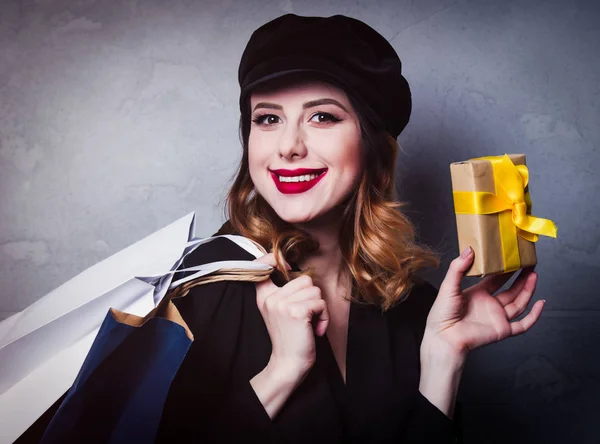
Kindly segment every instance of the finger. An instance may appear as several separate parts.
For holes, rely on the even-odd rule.
[[[461,290],[460,288],[460,284],[465,272],[472,263],[474,256],[472,248],[469,247],[464,250],[460,256],[456,258],[451,262],[447,273],[440,287],[440,294],[459,294]]]
[[[302,275],[288,282],[281,288],[282,292],[282,295],[288,296],[296,293],[303,289],[312,287],[314,286],[313,281],[311,277],[307,275]]]
[[[268,253],[264,255],[253,260],[256,262],[266,263],[270,265],[274,265],[276,261],[275,262],[275,258],[274,253]]]
[[[315,334],[320,337],[324,335],[325,334],[329,324],[329,318],[330,320],[329,313],[327,307],[319,314],[315,326]]]
[[[284,287],[279,287],[273,283],[272,279],[269,277],[263,281],[257,282],[256,285],[257,290],[257,294],[260,294],[260,298],[259,302],[262,306],[267,297]],[[270,265],[276,267],[276,262],[275,258],[274,253],[269,253],[253,261]],[[291,267],[285,261],[285,265],[291,269]],[[304,282],[302,281],[295,285],[300,285]],[[298,279],[294,279],[294,281]]]
[[[301,276],[293,281],[301,280],[294,285],[289,285],[292,281],[283,287],[278,287],[272,284],[272,287],[267,287],[267,291],[265,292],[265,296],[262,300],[261,307],[266,306],[268,311],[279,310],[284,310],[292,304],[300,303],[304,301],[322,299],[320,288],[313,285],[303,287],[308,283],[312,284],[312,279],[308,276]]]
[[[259,309],[262,310],[267,300],[273,296],[281,288],[274,284],[270,277],[267,277],[267,279],[263,281],[255,283],[257,302]]]
[[[531,274],[535,274],[532,268],[522,269],[519,274],[517,278],[509,288],[496,296],[496,299],[504,306],[512,303],[522,290],[528,278]]]
[[[282,297],[287,303],[295,303],[310,300],[322,299],[321,289],[315,285],[310,287],[304,288],[300,290],[295,293]]]
[[[522,320],[516,321],[510,323],[511,329],[511,335],[516,336],[526,332],[535,324],[540,317],[544,306],[546,301],[540,300],[535,303],[531,310]]]
[[[270,253],[266,254],[254,260],[254,262],[257,262],[267,264],[272,266],[273,267],[277,267],[277,264],[276,259],[274,253]],[[291,266],[285,261],[284,262],[284,266],[285,266],[287,270],[291,270]]]
[[[282,287],[276,286],[270,278],[265,281],[256,284],[257,298],[258,306],[261,311],[265,306],[269,312],[276,309],[279,304],[289,304],[294,302],[298,302],[309,299],[317,299],[321,298],[321,290],[317,287],[313,285],[312,278],[306,275],[303,275],[287,283]]]
[[[514,270],[513,272],[505,273],[486,277],[482,280],[476,284],[471,287],[472,290],[481,290],[492,294],[499,290],[514,274]]]
[[[328,321],[329,317],[326,303],[322,298],[317,300],[310,300],[292,304],[288,306],[289,314],[296,319],[302,319],[312,323],[314,318],[316,318],[317,325],[320,322]]]
[[[266,308],[268,312],[290,313],[294,317],[302,316],[302,314],[298,312],[300,306],[301,308],[305,302],[323,300],[321,296],[321,290],[317,287],[310,287],[300,291],[297,293],[286,296],[280,291],[271,294],[266,297],[262,305]],[[277,290],[281,290],[279,286]]]
[[[310,321],[313,325],[316,336],[323,336],[326,332],[329,322],[330,317],[326,301],[322,299],[312,300],[303,302],[297,305],[310,309]]]
[[[537,282],[537,277],[535,273],[530,273],[527,277],[521,290],[515,299],[504,307],[508,320],[511,320],[520,315],[524,312],[531,299],[532,295],[534,294]]]

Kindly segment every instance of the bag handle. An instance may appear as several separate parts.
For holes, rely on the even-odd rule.
[[[172,271],[173,274],[177,272],[187,272],[194,271],[194,273],[171,283],[169,286],[169,291],[191,281],[199,282],[197,285],[218,281],[227,280],[247,281],[258,282],[266,279],[272,272],[274,268],[269,265],[247,260],[233,260],[229,261],[218,261],[182,269]],[[253,240],[239,235],[220,235],[202,239],[195,239],[190,242],[183,256],[177,265],[180,265],[186,257],[201,245],[205,243],[220,237],[225,237],[257,258],[261,257],[268,252],[259,244]]]
[[[178,270],[173,270],[165,275],[174,274],[180,272],[195,271],[195,273],[171,283],[167,292],[156,307],[144,317],[134,315],[114,309],[110,309],[111,314],[117,322],[135,327],[140,327],[149,320],[155,317],[167,319],[181,326],[185,331],[187,336],[193,341],[194,337],[188,326],[172,301],[172,299],[185,297],[191,289],[197,286],[222,281],[235,281],[260,282],[268,279],[275,268],[270,265],[247,260],[234,260],[232,261],[218,261]],[[201,245],[218,237],[227,237],[239,246],[258,258],[267,253],[263,247],[251,239],[236,235],[221,235],[209,238],[192,240],[187,244],[185,253],[175,266],[176,269],[182,262],[184,258]]]
[[[253,240],[239,235],[226,235],[213,236],[206,238],[194,238],[188,241],[181,256],[172,267],[171,270],[164,273],[150,276],[137,276],[137,278],[150,284],[155,287],[154,299],[156,307],[164,297],[167,292],[188,281],[203,277],[208,274],[214,275],[219,273],[222,268],[225,272],[229,268],[246,270],[239,278],[235,277],[222,279],[225,280],[249,280],[244,276],[256,274],[261,277],[264,271],[272,270],[269,265],[263,264],[248,260],[225,261],[209,263],[194,267],[179,269],[187,256],[200,246],[217,238],[222,237],[227,238],[252,255],[257,258],[261,257],[267,253],[265,249],[259,244]],[[179,272],[187,272],[192,271],[195,272],[191,275],[176,281],[172,282],[173,276]]]

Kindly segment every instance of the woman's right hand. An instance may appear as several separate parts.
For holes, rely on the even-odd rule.
[[[267,328],[272,344],[272,351],[271,360],[277,365],[302,376],[309,371],[315,361],[316,355],[314,334],[320,336],[324,335],[329,321],[329,317],[326,304],[322,298],[320,288],[314,285],[312,279],[308,276],[301,276],[280,287],[276,286],[270,278],[256,284],[257,304]],[[270,253],[255,261],[276,266],[274,254]]]
[[[270,417],[273,418],[294,389],[299,385],[315,362],[316,357],[315,334],[321,336],[325,334],[329,321],[329,316],[326,304],[321,295],[320,289],[314,285],[310,276],[301,276],[278,288],[269,278],[256,284],[257,304],[267,328],[272,344],[271,358],[266,368],[252,379],[251,383],[254,389]],[[255,260],[275,267],[276,263],[273,252]]]

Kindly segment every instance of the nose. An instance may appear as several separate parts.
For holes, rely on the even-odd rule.
[[[307,150],[305,143],[305,136],[303,128],[298,124],[289,123],[286,126],[282,134],[279,147],[279,151],[280,157],[290,161],[295,157],[303,158],[306,154]]]

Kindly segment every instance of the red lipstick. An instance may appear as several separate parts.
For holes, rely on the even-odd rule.
[[[271,176],[278,190],[284,194],[295,194],[302,193],[309,190],[313,187],[326,175],[327,169],[313,169],[299,168],[301,169],[289,170],[285,169],[271,170]],[[284,182],[280,181],[279,176],[288,177],[300,176],[300,175],[320,174],[317,177],[307,181],[289,182]]]

